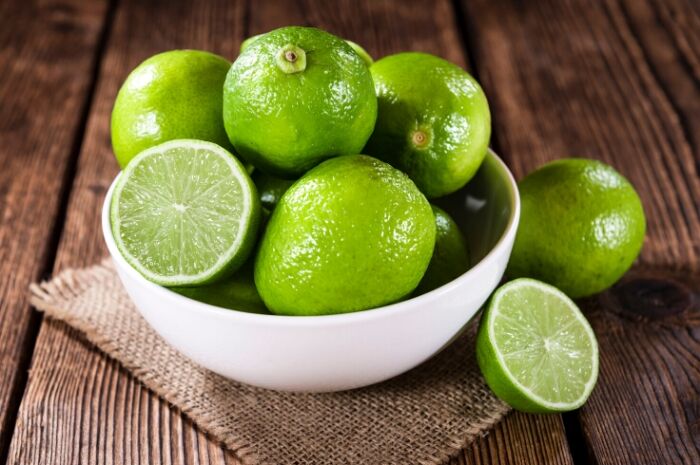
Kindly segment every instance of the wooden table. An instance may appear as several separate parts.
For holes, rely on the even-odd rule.
[[[374,57],[408,49],[434,53],[468,68],[484,86],[493,112],[493,145],[519,177],[550,159],[572,156],[599,158],[614,165],[637,186],[648,216],[648,236],[638,264],[617,288],[582,303],[599,337],[602,373],[590,401],[579,412],[549,416],[511,414],[488,435],[464,451],[452,464],[700,464],[700,70],[700,2],[696,0],[559,0],[313,1],[231,0],[196,2],[117,0],[2,0],[0,8],[0,276],[0,463],[27,464],[239,463],[234,458],[63,324],[43,319],[27,304],[27,284],[65,268],[92,264],[105,255],[97,219],[106,188],[118,170],[110,149],[109,118],[116,91],[130,70],[149,55],[171,48],[203,48],[233,59],[243,38],[287,24],[315,25],[363,44]]]

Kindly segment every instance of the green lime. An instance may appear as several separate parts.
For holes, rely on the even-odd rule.
[[[632,185],[611,167],[595,160],[579,159],[563,159],[547,164],[524,178],[519,184],[521,199],[521,220],[507,271],[509,277],[531,277],[554,285],[573,298],[587,296],[601,291],[613,285],[630,267],[641,250],[645,233],[645,217],[641,202]]]
[[[484,93],[476,80],[459,67],[440,58],[428,54],[411,52],[391,55],[377,61],[370,67],[378,98],[378,115],[375,129],[364,151],[385,161],[407,173],[428,198],[440,197],[460,189],[473,177],[487,153],[491,129],[489,106]]]
[[[146,278],[158,284],[170,286],[188,286],[211,283],[232,273],[243,264],[252,251],[260,220],[260,204],[255,187],[242,164],[226,150],[212,143],[194,140],[173,140],[145,150],[132,160],[120,176],[113,193],[111,203],[111,224],[115,242],[126,260]]]
[[[231,276],[216,283],[197,287],[175,287],[170,289],[182,295],[201,302],[220,307],[250,313],[268,314],[269,313],[258,293],[254,284],[253,273],[253,261],[250,260]]]
[[[423,294],[439,287],[453,280],[467,271],[470,265],[467,244],[466,240],[455,221],[443,210],[433,205],[432,207],[436,223],[436,240],[431,260],[425,274],[415,292],[416,295]]]
[[[242,42],[239,49],[239,54],[241,54],[255,41],[261,37],[265,35],[263,34],[257,34],[252,36],[251,36],[242,41]]]
[[[365,49],[358,44],[354,42],[349,40],[345,40],[348,45],[363,59],[367,66],[369,66],[373,63],[373,59]],[[265,34],[258,34],[249,37],[242,42],[240,48],[239,53],[243,53],[253,42]]]
[[[290,178],[297,177],[327,158],[359,152],[371,134],[376,118],[377,103],[371,76],[366,65],[344,40],[318,29],[301,27],[286,27],[272,31],[253,41],[236,60],[230,70],[225,82],[223,111],[225,127],[231,141],[239,154],[258,168],[275,176]]]
[[[232,148],[225,131],[222,119],[222,90],[224,81],[231,64],[224,58],[207,52],[192,50],[175,50],[155,55],[145,61],[132,71],[120,89],[114,105],[111,121],[111,133],[113,150],[122,169],[141,151],[167,141],[177,139],[198,139],[212,142],[228,149]]]
[[[279,201],[282,196],[295,181],[291,180],[283,179],[272,176],[260,171],[257,171],[251,176],[257,188],[260,198],[262,206],[271,212]]]
[[[352,41],[346,39],[347,44],[360,56],[367,66],[370,66],[375,62],[366,50],[358,44]]]
[[[320,315],[359,311],[394,302],[410,294],[417,286],[429,264],[435,241],[435,220],[429,203],[407,176],[384,162],[363,155],[337,157],[324,162],[310,171],[290,187],[272,213],[261,243],[255,265],[255,282],[263,300],[273,313],[295,315]]]
[[[505,284],[494,293],[486,311],[482,317],[477,338],[477,361],[488,385],[498,397],[518,410],[535,413],[563,412],[573,410],[583,405],[594,388],[598,373],[598,347],[594,332],[581,312],[570,298],[554,287],[538,281],[523,278]]]

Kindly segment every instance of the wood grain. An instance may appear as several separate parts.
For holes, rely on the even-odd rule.
[[[38,340],[29,387],[21,408],[16,437],[10,455],[10,463],[44,463],[63,454],[78,462],[138,463],[157,457],[162,463],[234,463],[235,459],[218,448],[120,369],[77,338],[74,332],[57,323],[46,323],[42,327]],[[244,15],[239,4],[227,2],[198,4],[195,12],[169,5],[151,6],[128,2],[120,5],[100,77],[95,103],[92,109],[55,269],[92,263],[105,253],[99,233],[99,207],[107,187],[117,170],[109,146],[108,123],[112,100],[121,81],[129,70],[145,57],[162,49],[187,46],[209,49],[233,57],[242,35],[241,21]],[[292,23],[317,25],[364,44],[376,56],[406,49],[434,52],[463,65],[465,58],[449,4],[442,0],[426,15],[425,4],[398,2],[346,2],[333,7],[327,4],[299,2],[281,9],[277,2],[255,2],[255,8],[247,13],[249,35]],[[502,422],[492,435],[481,441],[480,453],[472,447],[456,464],[478,457],[479,463],[521,463],[530,462],[571,464],[560,418],[515,415]],[[163,450],[176,451],[166,455]]]
[[[119,367],[83,341],[77,334],[60,323],[43,322],[38,336],[26,393],[22,401],[7,463],[26,464],[81,463],[139,463],[236,464],[235,459],[206,438],[166,404],[153,395]],[[118,89],[130,70],[150,55],[172,48],[202,48],[233,59],[243,36],[244,6],[242,2],[142,2],[135,0],[120,2],[100,70],[95,99],[91,109],[68,207],[65,227],[60,242],[54,269],[91,264],[106,254],[101,238],[99,216],[105,192],[118,170],[110,145],[109,122],[112,105]]]
[[[700,332],[697,285],[700,280],[700,192],[698,131],[700,91],[698,84],[698,7],[679,1],[531,2],[464,2],[473,57],[494,112],[494,128],[502,153],[519,176],[551,159],[570,156],[599,158],[612,164],[632,181],[642,197],[648,220],[648,236],[637,268],[619,286],[597,298],[582,302],[599,338],[601,354],[600,380],[588,404],[580,411],[580,425],[594,463],[699,463]]]
[[[26,297],[28,284],[47,272],[54,252],[57,219],[61,216],[62,201],[75,155],[74,147],[81,137],[83,115],[93,78],[92,68],[106,12],[106,4],[102,0],[86,4],[75,1],[58,1],[36,2],[0,2],[0,70],[0,197],[0,301],[0,458],[4,455],[12,430],[12,424],[25,379],[25,372],[34,341],[38,319],[30,309]]]
[[[613,0],[606,2],[500,2],[490,3],[483,1],[465,2],[465,10],[475,18],[470,24],[475,61],[494,113],[494,130],[504,156],[519,177],[551,159],[572,156],[597,158],[612,164],[638,188],[648,219],[647,239],[639,262],[645,265],[696,272],[700,270],[700,244],[697,233],[700,228],[700,180],[695,162],[700,156],[684,132],[683,116],[675,111],[660,81],[656,80],[650,63],[643,58],[640,46],[624,20],[620,5]],[[691,96],[690,101],[698,101],[697,85]]]

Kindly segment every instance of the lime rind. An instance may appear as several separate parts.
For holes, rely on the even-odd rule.
[[[166,286],[187,286],[211,283],[236,271],[245,261],[252,251],[260,217],[259,201],[255,185],[247,174],[245,166],[229,152],[216,144],[204,141],[188,139],[180,139],[167,142],[143,151],[133,159],[121,174],[112,196],[110,208],[110,219],[114,241],[127,262],[146,278],[154,283]],[[240,186],[243,197],[240,202],[242,209],[238,223],[238,233],[228,247],[210,267],[195,274],[181,274],[165,275],[152,271],[130,252],[121,235],[121,218],[118,210],[123,191],[131,176],[147,158],[175,149],[183,149],[192,150],[206,150],[223,160]]]
[[[588,398],[596,384],[599,368],[599,358],[598,347],[595,335],[589,323],[573,301],[566,294],[554,287],[536,280],[525,278],[520,278],[505,285],[495,292],[491,300],[486,315],[486,325],[488,341],[480,341],[479,348],[483,349],[483,342],[488,344],[486,350],[489,354],[479,353],[481,359],[488,358],[496,358],[499,367],[481,367],[489,385],[496,394],[516,409],[528,412],[539,413],[561,412],[573,410],[582,406]],[[589,340],[591,352],[590,357],[591,362],[590,375],[583,387],[579,396],[575,401],[567,402],[554,402],[544,398],[536,393],[529,387],[522,383],[509,367],[509,363],[505,359],[502,352],[494,343],[497,339],[494,328],[496,319],[499,315],[498,308],[502,300],[509,293],[523,287],[533,287],[540,291],[556,298],[558,302],[563,303],[570,313],[580,325]],[[505,376],[510,386],[506,385],[502,380],[497,377]]]

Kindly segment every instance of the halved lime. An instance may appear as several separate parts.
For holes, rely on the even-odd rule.
[[[517,410],[536,413],[560,412],[576,409],[585,403],[596,383],[598,372],[598,346],[593,330],[575,303],[562,292],[552,286],[532,279],[522,278],[505,284],[495,292],[481,322],[477,338],[477,360],[487,383],[497,396]]]
[[[230,153],[216,144],[202,141],[185,139],[171,141],[146,150],[133,159],[122,173],[114,191],[111,203],[111,224],[115,242],[126,260],[146,278],[158,284],[170,286],[184,286],[210,283],[233,272],[244,263],[253,248],[260,218],[260,205],[255,187],[242,164]]]

